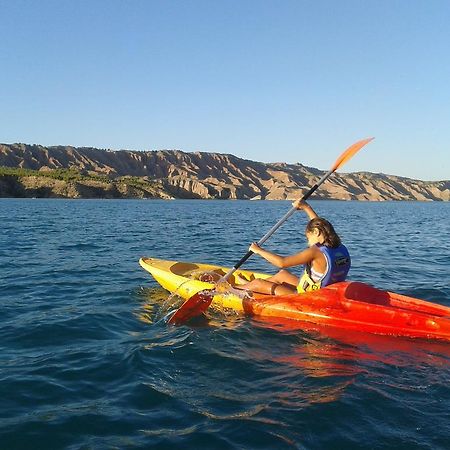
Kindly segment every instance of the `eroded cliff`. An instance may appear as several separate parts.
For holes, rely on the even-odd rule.
[[[53,147],[21,144],[0,144],[0,166],[16,169],[16,173],[4,171],[0,178],[0,196],[66,197],[135,198],[273,199],[292,199],[300,197],[304,191],[321,177],[324,172],[301,164],[264,163],[247,160],[226,154],[197,152],[189,153],[177,150],[141,151],[115,151],[92,148],[81,148],[57,146]],[[345,174],[337,173],[326,182],[316,194],[316,198],[354,200],[450,200],[450,181],[428,182],[390,175],[367,173],[355,173]],[[53,174],[68,170],[80,176],[69,178],[62,176],[58,178]]]

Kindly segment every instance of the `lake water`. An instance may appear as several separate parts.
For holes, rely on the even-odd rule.
[[[210,313],[208,318],[188,326],[170,327],[161,318],[165,312],[160,305],[167,295],[137,263],[141,256],[232,265],[290,208],[290,202],[89,200],[2,199],[0,209],[0,449],[276,449],[448,449],[450,445],[450,344],[329,331],[275,331],[254,319]],[[317,212],[331,221],[351,251],[353,263],[349,278],[450,306],[450,203],[370,203],[311,201]],[[267,247],[283,255],[304,248],[305,213],[296,213],[267,243]],[[270,271],[269,265],[255,255],[244,267]]]

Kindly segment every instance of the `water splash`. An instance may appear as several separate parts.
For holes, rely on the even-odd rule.
[[[178,286],[176,290],[169,295],[161,304],[159,309],[156,314],[156,322],[163,321],[168,322],[175,312],[179,309],[186,299],[179,294],[183,286],[194,280],[212,284],[213,288],[198,292],[210,295],[222,295],[225,299],[228,297],[238,297],[242,300],[251,296],[251,292],[235,288],[232,284],[227,281],[223,281],[220,275],[213,271],[208,271],[196,269],[185,274],[186,280]],[[214,310],[228,317],[240,314],[230,308],[215,304],[213,307]]]

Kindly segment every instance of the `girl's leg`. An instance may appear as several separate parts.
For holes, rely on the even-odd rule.
[[[280,284],[286,284],[291,285],[296,288],[299,282],[299,278],[285,269],[281,269],[278,273],[271,277],[266,280],[269,281]]]
[[[275,275],[267,279],[256,279],[246,284],[237,286],[237,288],[247,290],[258,293],[273,295],[288,295],[296,292],[296,287],[298,283],[298,277],[285,270],[282,270]]]

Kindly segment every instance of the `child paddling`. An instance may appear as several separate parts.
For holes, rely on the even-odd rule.
[[[275,266],[281,269],[278,273],[268,279],[256,279],[235,287],[257,293],[276,295],[285,295],[297,292],[301,293],[317,289],[340,281],[344,281],[350,268],[351,261],[347,248],[342,244],[340,239],[333,227],[327,220],[320,218],[309,204],[298,200],[292,203],[297,209],[305,211],[310,219],[306,227],[305,233],[309,247],[301,252],[288,256],[282,256],[262,248],[256,242],[250,245],[249,250],[259,255]],[[285,269],[303,264],[305,268],[303,275],[299,278]]]

